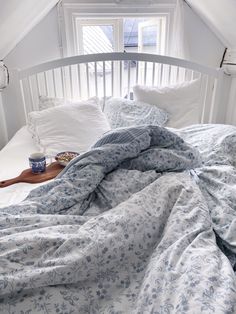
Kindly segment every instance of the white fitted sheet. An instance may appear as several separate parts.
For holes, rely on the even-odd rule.
[[[19,130],[9,142],[0,152],[0,181],[13,178],[19,175],[24,169],[29,168],[28,158],[31,153],[39,151],[38,149],[34,142],[34,141],[26,126],[24,126]],[[24,199],[28,195],[29,191],[42,184],[17,183],[8,187],[0,188],[0,207],[2,207],[17,203]]]

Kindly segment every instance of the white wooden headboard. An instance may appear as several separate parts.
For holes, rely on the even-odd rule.
[[[196,78],[201,78],[201,115],[199,118],[199,123],[206,123],[217,122],[217,115],[219,114],[221,89],[224,74],[222,69],[215,69],[184,60],[160,55],[137,53],[105,53],[101,54],[82,55],[64,58],[45,63],[26,69],[15,72],[15,76],[14,83],[20,92],[20,96],[24,112],[26,117],[28,112],[38,109],[38,105],[39,95],[77,100],[94,96],[112,96],[132,98],[132,87],[137,84],[164,86]]]

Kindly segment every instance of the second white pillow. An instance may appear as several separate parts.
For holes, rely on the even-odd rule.
[[[164,87],[154,87],[142,86],[138,85],[133,87],[135,99],[155,105],[169,113],[169,119],[167,125],[174,128],[179,128],[194,124],[199,123],[200,119],[200,93],[201,81],[197,78],[196,80],[188,81],[178,84],[170,86]]]

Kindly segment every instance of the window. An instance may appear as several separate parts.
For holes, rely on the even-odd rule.
[[[81,54],[99,53],[124,51],[129,52],[139,52],[161,54],[168,54],[169,42],[169,31],[171,27],[175,5],[175,0],[130,0],[98,1],[92,0],[88,1],[82,0],[61,0],[59,11],[59,15],[61,22],[61,35],[62,40],[63,56],[67,56]],[[98,83],[98,93],[102,95],[103,85],[103,79],[102,77],[103,67],[102,63],[98,65],[96,70],[99,78]],[[119,87],[118,76],[118,65],[114,63],[114,73],[115,89]],[[89,80],[94,80],[94,76],[95,70],[92,64],[89,64]],[[106,62],[105,70],[107,76],[111,75],[111,62]],[[131,64],[130,75],[134,77],[135,64]],[[125,78],[127,74],[127,65],[124,61],[123,73]],[[145,71],[141,64],[138,71]],[[111,90],[111,86],[106,86],[106,90]],[[81,71],[86,72],[81,66]],[[121,84],[125,84],[126,80]],[[116,89],[113,93],[116,94]]]
[[[81,54],[97,53],[118,51],[135,52],[141,52],[163,54],[165,53],[166,43],[166,16],[159,16],[161,17],[149,18],[127,18],[101,19],[87,19],[77,18],[75,22],[75,49],[76,53]]]
[[[61,0],[59,8],[59,16],[62,44],[63,56],[67,56],[79,54],[85,54],[92,51],[97,52],[125,51],[154,53],[161,54],[168,54],[169,50],[170,30],[172,27],[172,23],[176,0],[100,0],[102,1],[92,0],[88,1],[84,0]]]

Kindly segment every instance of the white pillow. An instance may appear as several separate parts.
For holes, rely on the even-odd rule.
[[[142,86],[138,85],[133,88],[135,99],[154,105],[158,106],[158,107],[167,111],[169,115],[167,126],[175,128],[179,128],[194,124],[199,123],[200,119],[200,94],[201,82],[198,78],[197,80],[188,81],[178,84],[166,87],[154,87]]]
[[[122,98],[111,98],[106,101],[104,111],[106,115],[112,129],[116,128],[133,126],[146,125],[155,125],[164,126],[168,119],[168,115],[167,112],[152,105],[143,102],[124,99]]]
[[[83,152],[87,150],[106,132],[111,129],[110,128],[109,124],[98,103],[98,98],[92,98],[88,100],[76,103],[49,108],[41,111],[37,111],[29,113],[28,118],[28,127],[35,137],[40,149],[44,151],[45,153],[54,155],[62,151],[68,151]]]

